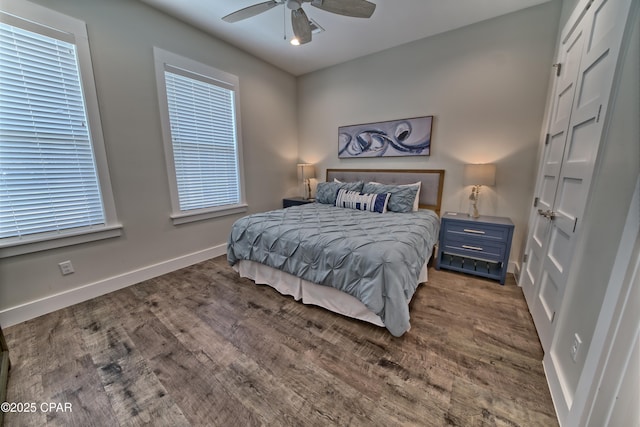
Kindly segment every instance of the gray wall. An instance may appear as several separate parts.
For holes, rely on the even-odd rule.
[[[294,77],[206,34],[134,0],[35,0],[39,4],[85,21],[88,30],[108,160],[118,216],[124,227],[124,235],[118,238],[0,260],[0,311],[44,297],[133,271],[158,263],[226,243],[231,224],[238,215],[177,226],[172,225],[169,215],[171,208],[159,117],[152,48],[157,46],[239,76],[240,81],[242,129],[247,196],[250,212],[263,211],[281,206],[281,197],[295,184],[295,162],[297,158],[296,82]],[[62,278],[57,263],[71,259],[77,273]]]
[[[463,164],[468,163],[494,163],[498,166],[496,187],[483,187],[480,203],[480,213],[510,217],[516,226],[510,261],[519,260],[534,189],[538,149],[561,6],[559,0],[548,3],[418,41],[302,76],[298,84],[300,158],[319,165],[318,177],[323,180],[325,169],[331,167],[364,168],[446,168],[443,203],[444,210],[467,211],[470,187],[463,187]],[[412,117],[434,115],[431,157],[364,159],[337,159],[337,130],[338,126]]]

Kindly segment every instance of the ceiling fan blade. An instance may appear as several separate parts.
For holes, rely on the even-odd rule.
[[[241,9],[223,17],[222,19],[226,22],[232,23],[249,18],[264,12],[280,4],[280,3],[274,0],[264,2],[260,3]]]
[[[311,5],[323,10],[341,15],[352,17],[366,18],[370,18],[375,10],[376,4],[370,2],[365,0],[311,0]]]
[[[312,31],[309,19],[303,9],[299,7],[299,9],[292,10],[291,14],[292,20],[292,26],[295,37],[297,38],[300,44],[304,44],[310,42],[312,38]]]

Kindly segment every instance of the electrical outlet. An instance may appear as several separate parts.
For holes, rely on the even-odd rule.
[[[570,352],[571,358],[574,362],[576,362],[579,350],[581,346],[582,342],[578,334],[576,333],[575,332],[573,342],[571,346]]]
[[[71,261],[68,260],[63,262],[59,263],[59,267],[61,271],[62,275],[67,275],[71,274],[75,271],[71,262]]]

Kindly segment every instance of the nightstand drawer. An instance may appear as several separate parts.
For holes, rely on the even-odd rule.
[[[482,241],[478,239],[467,239],[463,241],[451,239],[445,239],[443,246],[442,251],[449,254],[455,254],[476,259],[490,261],[504,261],[506,249],[506,244],[487,241]]]
[[[511,231],[507,228],[502,226],[492,226],[487,224],[469,223],[462,221],[448,221],[445,223],[444,234],[444,238],[469,239],[474,238],[495,241],[506,242]]]

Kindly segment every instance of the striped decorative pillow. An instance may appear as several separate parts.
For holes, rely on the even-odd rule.
[[[354,209],[364,211],[368,211],[380,213],[385,213],[387,210],[387,206],[389,199],[391,193],[373,194],[364,194],[354,191],[348,191],[344,189],[340,189],[338,192],[335,204],[338,207]]]

